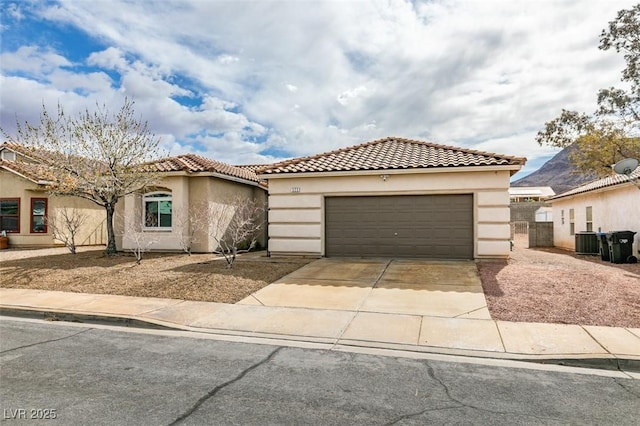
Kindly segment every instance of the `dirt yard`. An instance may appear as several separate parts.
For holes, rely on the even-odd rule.
[[[106,258],[101,250],[83,251],[74,256],[60,248],[44,251],[0,251],[0,287],[39,289],[80,292],[234,303],[308,263],[314,259],[284,258],[268,258],[255,253],[239,258],[233,269],[227,269],[223,259],[215,260],[212,254],[193,255],[148,253],[138,267],[130,253]],[[477,262],[492,319],[500,320],[628,327],[640,328],[640,264],[613,264],[601,261],[598,256],[580,256],[570,252],[554,249],[536,249],[516,248],[508,262]]]
[[[479,262],[478,267],[491,316],[497,320],[625,327],[640,328],[640,264],[614,264],[602,261],[599,256],[584,256],[557,249],[537,249],[515,248],[509,262]]]
[[[190,256],[185,254],[147,253],[140,265],[136,265],[134,255],[124,253],[113,257],[106,257],[101,250],[91,250],[72,255],[68,253],[34,257],[38,251],[4,252],[0,262],[0,287],[52,290],[74,292],[167,298],[226,303],[234,303],[308,263],[314,259],[284,258],[269,258],[253,253],[239,258],[232,269],[227,269],[224,259],[215,260],[212,254],[197,254]],[[51,250],[52,253],[65,253]]]

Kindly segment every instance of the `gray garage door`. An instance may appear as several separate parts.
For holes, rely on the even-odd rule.
[[[325,246],[326,256],[391,257],[412,257],[450,259],[473,259],[473,199],[471,194],[465,195],[388,196],[340,197],[326,197],[325,202]]]

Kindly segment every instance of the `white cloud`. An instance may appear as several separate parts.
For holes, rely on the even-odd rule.
[[[37,78],[41,78],[61,67],[66,67],[72,64],[64,57],[50,50],[41,48],[33,45],[26,45],[20,47],[16,52],[3,52],[0,56],[0,62],[3,71],[27,73]]]
[[[91,53],[87,59],[87,63],[90,65],[96,66],[111,70],[124,71],[128,68],[128,62],[125,58],[124,52],[120,49],[115,47],[110,47],[102,51]]]
[[[358,86],[358,87],[344,91],[337,96],[337,100],[341,105],[346,106],[350,103],[351,100],[360,97],[367,92],[367,88],[364,86]]]
[[[237,163],[274,158],[260,151],[307,155],[390,135],[411,137],[532,158],[550,156],[549,149],[538,147],[533,139],[537,130],[564,108],[593,111],[597,89],[617,84],[623,64],[618,54],[598,50],[598,35],[619,10],[634,5],[631,1],[433,1],[391,1],[315,2],[233,2],[87,2],[65,1],[39,9],[45,19],[79,28],[110,47],[87,54],[86,64],[106,71],[87,74],[51,46],[37,45],[28,38],[22,48],[1,54],[3,79],[19,87],[29,87],[30,100],[13,88],[2,87],[2,125],[15,114],[32,116],[44,99],[92,106],[97,99],[117,108],[123,96],[132,96],[141,115],[149,121],[175,155],[179,150],[204,149],[215,158]],[[179,104],[177,97],[193,100]],[[114,70],[121,78],[111,81]]]

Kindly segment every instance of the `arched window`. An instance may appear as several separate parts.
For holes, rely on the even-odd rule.
[[[168,192],[152,192],[144,195],[143,200],[144,211],[143,212],[143,220],[144,228],[152,230],[171,229],[172,225],[172,194]]]

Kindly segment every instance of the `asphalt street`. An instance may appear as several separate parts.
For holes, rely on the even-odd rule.
[[[0,324],[0,424],[37,424],[100,425],[311,424],[351,424],[374,425],[399,424],[547,425],[566,424],[635,425],[640,417],[640,380],[632,380],[601,372],[555,367],[548,371],[529,368],[522,363],[503,366],[386,356],[318,349],[223,341],[193,333],[125,330],[82,324],[51,323],[2,317]]]

